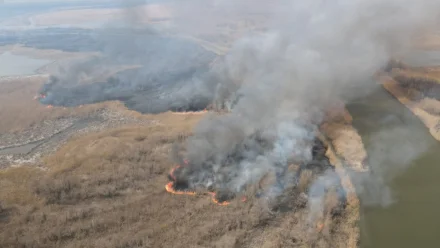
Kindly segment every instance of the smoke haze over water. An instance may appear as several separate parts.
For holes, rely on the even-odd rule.
[[[153,34],[139,40],[135,35],[124,38],[106,39],[103,44],[108,61],[130,61],[143,67],[120,74],[116,79],[93,85],[78,85],[77,79],[58,77],[43,90],[48,96],[43,103],[71,106],[99,101],[118,99],[139,107],[133,108],[143,112],[159,112],[171,109],[191,109],[193,105],[204,106],[213,101],[216,106],[230,108],[232,112],[222,115],[210,115],[197,126],[187,144],[187,157],[191,163],[176,175],[185,179],[191,188],[212,187],[234,193],[240,192],[248,185],[257,181],[267,172],[272,171],[283,174],[291,161],[300,164],[310,162],[313,142],[325,108],[337,98],[349,101],[361,96],[376,86],[371,83],[374,74],[386,65],[390,57],[406,52],[414,35],[431,27],[436,21],[440,2],[436,0],[344,0],[324,1],[320,0],[242,1],[209,1],[192,0],[177,3],[174,14],[179,23],[174,23],[177,30],[181,27],[204,30],[213,26],[218,22],[215,15],[206,14],[206,10],[228,12],[231,19],[262,12],[270,20],[267,32],[245,36],[236,42],[225,57],[210,67],[206,65],[213,60],[213,54],[185,41]]]

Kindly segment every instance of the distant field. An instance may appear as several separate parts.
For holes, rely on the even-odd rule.
[[[164,4],[150,4],[142,6],[130,7],[124,5],[123,8],[87,8],[63,10],[46,13],[32,17],[33,25],[40,26],[73,25],[84,23],[96,24],[100,23],[103,25],[114,22],[129,22],[134,19],[137,22],[147,23],[156,20],[165,20],[171,18],[172,16],[171,10]]]
[[[61,1],[45,2],[41,1],[39,2],[29,1],[21,3],[2,3],[0,9],[0,21],[3,21],[9,18],[15,17],[21,15],[41,14],[47,12],[55,11],[65,9],[92,8],[112,8],[121,6],[121,2],[112,0],[89,1],[81,0],[75,1]],[[130,3],[125,5],[137,5],[142,3],[146,1],[130,1]]]

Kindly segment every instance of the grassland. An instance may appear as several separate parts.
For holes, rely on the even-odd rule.
[[[3,143],[12,144],[19,139],[29,141],[28,134],[41,133],[50,136],[55,124],[64,120],[75,120],[92,119],[104,112],[110,112],[116,117],[98,120],[106,123],[117,119],[116,124],[71,134],[35,161],[24,164],[16,164],[0,171],[0,247],[113,247],[117,248],[154,247],[322,247],[357,247],[359,240],[359,201],[346,173],[347,169],[364,169],[362,164],[365,154],[360,138],[347,119],[349,115],[340,116],[343,106],[337,109],[335,115],[321,128],[324,134],[321,138],[327,145],[326,155],[335,167],[345,191],[350,193],[348,202],[341,203],[334,191],[330,190],[325,197],[323,211],[317,223],[309,221],[310,212],[307,203],[309,186],[317,176],[310,170],[302,171],[298,189],[289,189],[274,202],[255,197],[256,188],[251,187],[244,193],[247,198],[246,202],[236,199],[228,206],[219,206],[212,203],[210,198],[203,195],[190,196],[169,194],[165,190],[168,172],[173,166],[170,152],[175,144],[183,144],[204,114],[188,113],[184,114],[166,113],[155,115],[144,115],[128,110],[119,102],[107,102],[74,108],[47,108],[32,99],[46,79],[43,75],[21,79],[3,80],[0,85],[0,127]],[[194,29],[189,21],[178,28],[205,46],[223,54],[234,40],[248,32],[258,32],[266,18],[260,14],[250,14],[244,21],[232,20],[221,13],[200,11],[218,22],[203,23],[202,27]],[[32,20],[39,25],[98,21],[109,17],[109,10],[98,15],[89,9],[87,16],[72,10],[39,16]],[[56,60],[66,55],[52,51]],[[201,25],[199,17],[192,17],[194,22]],[[37,57],[45,55],[33,51]],[[187,17],[183,14],[175,19]],[[258,13],[257,9],[248,12]],[[292,165],[295,171],[299,166]],[[270,177],[265,187],[270,184]],[[128,119],[137,121],[120,121]]]
[[[48,78],[44,76],[35,76],[33,77],[6,79],[2,80],[0,84],[0,100],[2,103],[0,106],[0,117],[3,121],[1,122],[0,129],[0,133],[14,132],[21,131],[48,120],[52,120],[66,117],[84,115],[88,114],[98,109],[103,107],[103,105],[86,106],[80,109],[47,108],[46,106],[40,104],[34,98],[41,87]]]
[[[0,228],[2,247],[207,247],[326,247],[333,246],[343,247],[356,227],[339,225],[347,217],[343,211],[334,218],[327,215],[324,229],[317,233],[315,227],[308,225],[307,210],[297,197],[295,210],[285,212],[273,210],[266,201],[255,199],[250,189],[247,202],[235,201],[229,206],[219,206],[212,203],[209,197],[172,195],[165,192],[166,176],[172,165],[168,156],[173,144],[181,142],[191,134],[192,126],[203,116],[199,115],[176,115],[168,113],[154,117],[164,124],[147,127],[126,127],[75,138],[70,141],[54,154],[45,158],[45,169],[41,170],[30,167],[11,168],[0,172],[1,183],[0,192],[3,216]],[[326,213],[336,207],[338,201],[328,199]],[[306,190],[311,179],[301,178]]]
[[[120,114],[115,118],[144,120],[143,124],[128,122],[91,131],[73,134],[55,150],[41,157],[40,162],[14,166],[0,170],[0,247],[356,247],[358,240],[358,206],[351,203],[342,212],[336,194],[330,194],[326,197],[323,215],[317,228],[308,218],[307,192],[314,175],[309,171],[302,172],[300,188],[288,190],[277,203],[255,198],[255,189],[250,187],[246,193],[247,201],[234,200],[229,206],[219,206],[212,203],[210,198],[203,195],[189,196],[168,194],[164,188],[169,170],[174,166],[169,156],[173,146],[184,142],[204,114],[195,113],[177,114],[169,112],[157,115],[144,115],[128,110],[120,103],[108,102],[75,108],[47,108],[32,99],[45,79],[45,77],[31,77],[24,79],[5,80],[0,86],[1,117],[5,120],[0,127],[2,133],[18,137],[29,130],[40,132],[41,123],[49,123],[68,118],[80,118],[94,116],[101,110],[111,110]]]

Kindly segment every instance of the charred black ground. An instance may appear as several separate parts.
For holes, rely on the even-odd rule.
[[[191,95],[184,96],[181,91],[186,91],[197,86],[191,85],[193,77],[203,77],[203,71],[207,68],[199,68],[189,71],[179,73],[162,75],[154,77],[142,73],[143,68],[139,68],[119,73],[105,82],[98,82],[90,84],[82,84],[71,87],[65,86],[58,79],[54,77],[41,89],[40,94],[46,97],[40,99],[41,103],[48,105],[67,107],[74,107],[87,104],[91,104],[106,101],[118,100],[123,102],[128,108],[143,113],[157,113],[169,111],[199,111],[205,109],[212,101],[213,95],[208,92],[215,92],[212,88],[199,94],[194,88]]]
[[[427,77],[408,76],[404,74],[398,74],[394,78],[399,84],[402,88],[408,91],[409,95],[415,100],[420,100],[424,98],[432,98],[440,101],[440,87],[439,83],[435,80]]]
[[[168,111],[196,111],[205,109],[212,101],[215,88],[215,81],[207,79],[208,75],[209,65],[214,59],[215,55],[197,44],[183,39],[172,37],[166,37],[154,34],[144,34],[135,36],[102,38],[103,56],[98,58],[94,57],[88,61],[83,61],[61,70],[50,78],[40,91],[40,102],[48,105],[70,107],[106,101],[118,100],[124,102],[128,108],[144,113],[158,113]],[[79,75],[86,77],[93,77],[96,71],[103,71],[114,66],[135,66],[136,68],[128,69],[117,73],[107,79],[84,83]]]

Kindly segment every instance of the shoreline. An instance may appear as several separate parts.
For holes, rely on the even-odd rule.
[[[329,113],[329,119],[320,126],[320,139],[328,145],[326,155],[330,162],[335,167],[335,171],[341,180],[341,184],[347,194],[347,204],[345,210],[345,215],[343,216],[341,226],[349,238],[348,238],[346,247],[351,248],[359,247],[360,237],[360,201],[349,174],[349,170],[360,173],[368,171],[368,167],[364,164],[367,156],[361,137],[352,125],[352,117],[342,102],[340,105],[337,112]]]
[[[423,124],[427,127],[430,133],[436,140],[440,141],[440,130],[439,126],[440,122],[440,117],[429,113],[421,106],[422,102],[429,99],[425,96],[420,102],[416,102],[407,97],[404,91],[397,81],[387,75],[386,77],[380,77],[380,82],[387,92],[388,92],[402,104],[412,112],[417,118],[421,120]],[[436,100],[432,99],[435,102],[440,104],[440,102]]]

